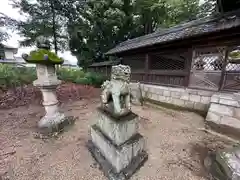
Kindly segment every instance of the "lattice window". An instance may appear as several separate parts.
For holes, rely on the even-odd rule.
[[[155,70],[184,70],[185,68],[185,64],[186,58],[183,56],[175,54],[154,54],[150,56],[152,57],[151,58],[150,69]]]
[[[206,89],[218,90],[219,88],[223,67],[224,69],[224,64],[226,49],[225,47],[208,47],[204,48],[199,48],[194,50],[193,55],[192,66],[191,70],[190,83],[190,87]]]
[[[218,71],[223,69],[224,65],[225,48],[223,47],[216,47],[214,48],[196,49],[194,52],[192,64],[192,70],[201,71]]]
[[[132,70],[144,70],[145,68],[145,56],[143,55],[138,55],[140,56],[135,56],[125,57],[122,59],[122,63],[125,65],[129,65],[130,66]]]
[[[235,91],[239,91],[240,89],[240,58],[231,58],[230,53],[227,59],[226,69],[224,75],[224,81],[222,87],[223,90]],[[234,52],[232,51],[239,52],[240,52],[240,47],[238,46],[234,46],[236,47],[229,47],[229,53]]]

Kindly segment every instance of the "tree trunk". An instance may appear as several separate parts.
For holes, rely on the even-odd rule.
[[[54,7],[54,3],[53,0],[50,0],[52,13],[52,24],[53,32],[54,44],[55,52],[57,55],[58,52],[57,39],[57,35],[56,32],[57,34],[56,29],[56,16]]]

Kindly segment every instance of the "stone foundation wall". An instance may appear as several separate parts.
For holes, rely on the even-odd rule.
[[[208,110],[212,95],[216,92],[192,89],[184,88],[176,88],[160,86],[141,84],[142,97],[148,99],[160,102],[167,103],[187,108],[192,109],[204,111]],[[140,94],[138,85],[136,83],[132,83],[134,84],[131,84],[132,90],[132,95],[134,99],[138,99],[140,98]]]
[[[215,130],[219,130],[222,132],[229,134],[233,134],[239,136],[240,134],[240,106],[239,102],[236,97],[232,94],[216,94],[212,96],[211,100],[210,105],[206,119],[206,122],[211,126],[215,128]]]
[[[240,102],[239,97],[232,93],[226,94],[228,93],[223,93],[208,91],[184,88],[177,88],[158,86],[142,84],[140,85],[135,84],[131,84],[131,90],[133,101],[139,103],[139,99],[144,98],[152,100],[159,102],[171,104],[191,109],[203,111],[207,112],[206,122],[209,126],[215,130],[228,135],[233,135],[236,137],[240,137]]]

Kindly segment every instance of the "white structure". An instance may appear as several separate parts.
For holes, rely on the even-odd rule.
[[[0,63],[9,64],[21,67],[27,67],[25,66],[29,67],[34,65],[27,64],[22,58],[23,57],[15,57],[15,53],[16,55],[18,51],[18,48],[16,48],[8,46],[1,44],[0,45]]]
[[[14,63],[15,60],[14,55],[15,54],[17,53],[18,49],[16,48],[11,47],[1,44],[0,45],[0,62],[7,63]]]
[[[68,60],[64,59],[64,63],[60,66],[67,68],[77,68],[79,67],[75,64],[70,63]]]

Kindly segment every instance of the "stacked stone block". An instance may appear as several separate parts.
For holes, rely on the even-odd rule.
[[[176,88],[160,86],[151,85],[141,84],[142,97],[146,99],[148,99],[160,102],[171,104],[178,106],[196,110],[207,111],[209,106],[211,97],[214,93],[215,92],[209,91],[198,90],[183,88]],[[132,89],[133,97],[137,97],[136,94],[139,94],[137,87],[137,85],[133,83],[134,84],[131,84]]]
[[[227,134],[232,135],[240,135],[240,105],[238,100],[234,94],[216,94],[211,97],[211,100],[209,110],[206,119],[207,123],[216,130],[218,130]]]

